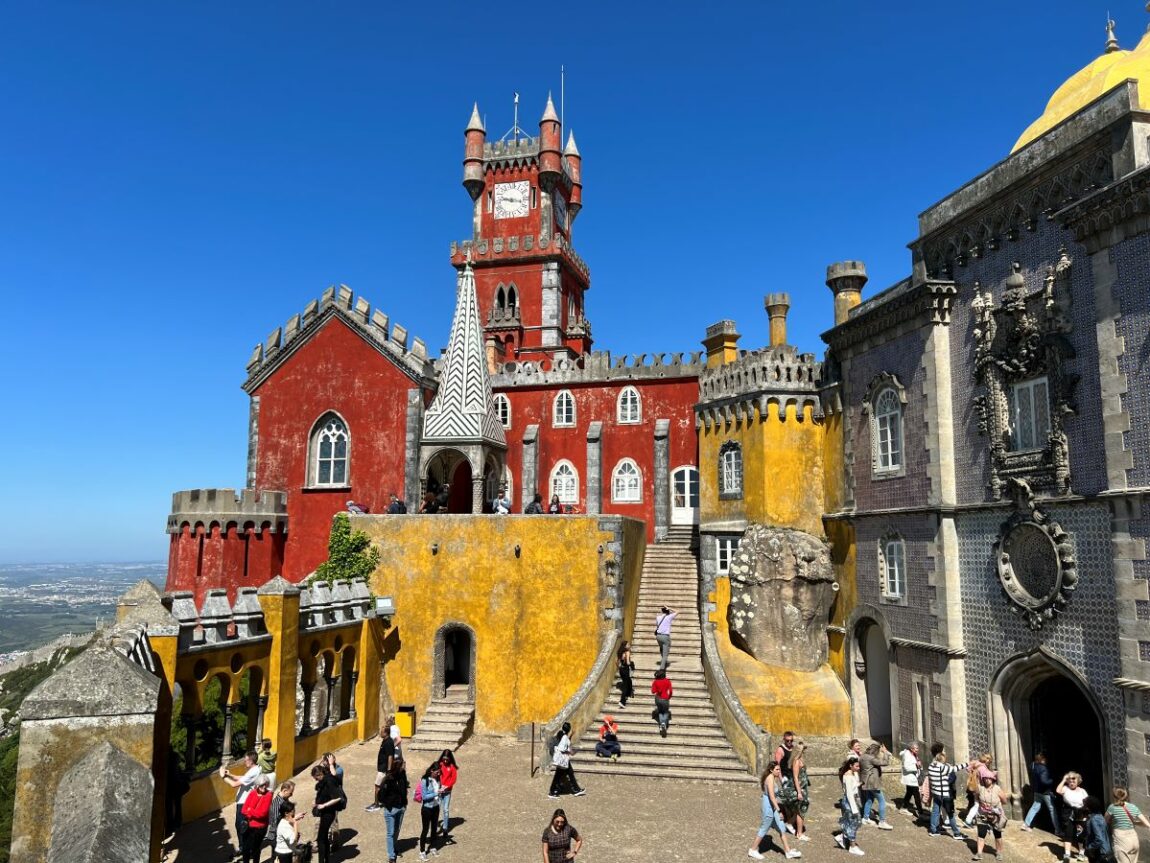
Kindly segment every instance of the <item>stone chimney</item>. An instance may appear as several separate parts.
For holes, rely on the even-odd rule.
[[[702,342],[706,351],[708,368],[718,367],[732,362],[738,358],[737,343],[740,337],[736,330],[735,322],[730,320],[723,320],[707,327],[706,336]]]
[[[779,347],[787,344],[787,331],[786,320],[790,305],[790,299],[788,293],[773,293],[765,296],[764,305],[769,317],[769,343],[772,348]]]
[[[845,322],[848,318],[850,310],[861,303],[861,292],[868,279],[865,266],[862,261],[845,261],[832,264],[827,268],[826,284],[834,293],[835,326]]]

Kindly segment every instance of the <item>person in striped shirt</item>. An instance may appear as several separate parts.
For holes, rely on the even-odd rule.
[[[939,836],[940,821],[943,816],[948,817],[952,837],[961,840],[965,839],[959,829],[955,815],[953,790],[957,769],[954,765],[948,763],[945,748],[941,743],[935,743],[931,750],[933,758],[927,772],[931,798],[930,836]]]

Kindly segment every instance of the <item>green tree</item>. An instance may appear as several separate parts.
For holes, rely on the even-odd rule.
[[[330,583],[337,581],[350,581],[357,578],[369,579],[371,575],[378,566],[381,558],[380,550],[371,544],[369,536],[362,531],[352,531],[350,520],[346,513],[338,513],[333,520],[329,541],[329,558],[318,566],[316,571],[308,580],[308,585],[320,580]]]

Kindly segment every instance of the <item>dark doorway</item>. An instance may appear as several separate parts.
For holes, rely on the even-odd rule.
[[[456,466],[450,482],[451,486],[449,494],[448,512],[454,514],[467,514],[472,512],[472,476],[471,465],[467,460],[463,460]]]
[[[1026,754],[1031,760],[1036,752],[1045,752],[1051,775],[1058,781],[1066,773],[1072,771],[1080,773],[1083,778],[1082,786],[1092,795],[1104,800],[1109,798],[1109,787],[1104,778],[1101,730],[1093,707],[1078,686],[1066,676],[1058,675],[1044,680],[1035,687],[1029,700],[1030,726],[1032,751]]]
[[[472,662],[472,643],[470,634],[466,630],[455,629],[445,633],[444,648],[444,682],[446,687],[459,684],[469,685]]]

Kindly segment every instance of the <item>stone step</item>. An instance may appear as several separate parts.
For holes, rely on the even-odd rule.
[[[628,757],[625,749],[618,765],[626,759],[628,769],[641,768],[689,768],[693,766],[709,773],[746,773],[746,769],[733,752],[725,757],[709,757],[703,762],[693,757],[690,753],[646,754],[634,753]],[[588,765],[598,763],[613,763],[608,760],[597,758],[593,751],[588,752],[584,751],[572,756],[572,766],[578,771]]]
[[[675,717],[681,717],[685,720],[708,719],[715,728],[719,727],[709,698],[698,696],[683,696],[681,700],[677,695],[672,697],[672,712]],[[630,700],[626,708],[617,708],[617,701],[606,704],[601,714],[610,713],[621,725],[625,722],[647,722],[654,707],[653,699],[647,695]],[[599,722],[594,725],[597,731]]]
[[[652,733],[621,735],[619,741],[625,753],[664,755],[674,751],[681,751],[681,747],[689,747],[690,752],[697,758],[714,757],[724,758],[730,755],[732,751],[726,739],[721,735],[708,738],[697,737],[678,739],[672,737],[670,728],[666,739],[660,735],[656,726],[652,725]],[[588,753],[593,754],[598,740],[597,734],[586,736],[580,739],[577,749],[580,756]]]
[[[636,764],[624,755],[617,763],[602,759],[596,759],[578,765],[579,772],[583,774],[637,776],[645,778],[682,780],[697,780],[729,783],[733,782],[751,784],[756,784],[759,780],[746,772],[745,767],[739,772],[722,770],[710,772],[704,764],[693,767],[654,767]]]
[[[698,741],[710,741],[717,737],[725,742],[716,724],[708,717],[701,715],[691,716],[675,712],[667,740],[674,742],[678,741],[686,746]],[[649,710],[641,714],[632,714],[630,704],[627,708],[615,711],[612,715],[619,727],[621,739],[626,740],[651,736],[658,736],[658,727],[651,718]],[[597,738],[601,720],[591,725],[591,738],[593,743]]]
[[[438,713],[458,715],[470,715],[474,710],[474,704],[467,702],[455,702],[433,701],[428,708],[427,713]]]

